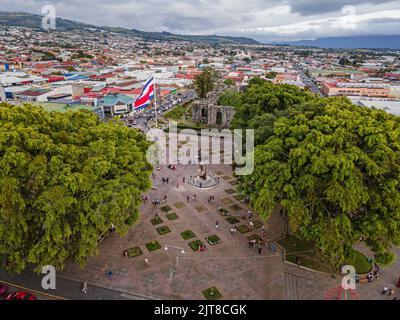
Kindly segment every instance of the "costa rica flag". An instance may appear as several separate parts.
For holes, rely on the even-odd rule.
[[[136,100],[135,103],[134,110],[147,107],[151,100],[154,99],[155,95],[155,82],[154,77],[152,77],[148,79],[144,85],[141,93]]]

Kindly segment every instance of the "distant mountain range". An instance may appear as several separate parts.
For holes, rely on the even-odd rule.
[[[194,42],[200,42],[212,44],[254,45],[261,44],[254,39],[243,37],[224,36],[210,35],[179,35],[166,32],[147,32],[134,29],[129,29],[118,27],[96,26],[80,22],[73,21],[61,18],[57,18],[56,25],[58,31],[70,31],[77,30],[82,31],[90,29],[113,32],[141,38],[149,40],[171,41],[176,40]],[[0,27],[3,26],[7,27],[11,26],[18,27],[23,27],[35,29],[41,29],[43,16],[33,14],[18,12],[8,12],[0,11]]]
[[[389,49],[396,50],[400,49],[400,35],[394,35],[390,36],[382,35],[380,36],[365,36],[343,37],[338,37],[322,38],[314,40],[306,40],[291,42],[286,42],[274,43],[277,44],[295,46],[303,46],[324,48],[341,49]]]

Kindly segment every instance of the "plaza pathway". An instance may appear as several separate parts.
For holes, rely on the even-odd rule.
[[[260,229],[247,232],[231,234],[230,230],[232,226],[218,211],[219,206],[226,208],[230,214],[238,218],[237,226],[249,224],[247,219],[241,219],[241,215],[246,215],[248,209],[235,192],[237,182],[233,176],[231,165],[213,165],[208,167],[209,172],[217,175],[221,180],[217,188],[206,191],[199,191],[187,183],[190,176],[196,175],[198,167],[193,166],[178,166],[177,170],[163,168],[156,173],[153,183],[153,188],[147,195],[149,201],[141,207],[141,218],[138,224],[132,227],[125,237],[114,234],[101,243],[98,256],[91,258],[84,269],[74,264],[68,265],[62,275],[77,281],[87,281],[94,285],[151,299],[203,299],[202,291],[215,286],[225,299],[253,300],[258,299],[287,299],[291,300],[314,299],[322,299],[341,286],[341,276],[333,279],[328,275],[301,269],[283,263],[282,252],[271,252],[270,248],[263,248],[260,256],[255,248],[249,248],[247,237],[256,234],[261,234]],[[394,287],[400,275],[400,262],[398,258],[394,264],[381,271],[381,279],[357,286],[357,293],[361,299],[393,299],[385,295],[381,295],[382,286]],[[281,218],[278,213],[273,213],[264,227],[270,240],[278,240],[283,233]],[[204,252],[194,252],[188,244],[194,240],[200,240],[208,246]],[[134,258],[123,257],[123,251],[137,246],[144,254]],[[145,245],[157,240],[162,248],[150,253]],[[223,241],[213,246],[209,245],[205,239],[212,235],[216,235]],[[195,235],[192,239],[184,240],[180,234],[190,229]],[[157,228],[168,226],[170,232],[163,235],[158,234]],[[150,222],[157,215],[162,219],[162,223],[154,225]],[[156,207],[151,202],[156,199],[162,201],[166,195],[166,201]],[[175,213],[179,218],[169,221],[167,214]],[[207,201],[210,196],[216,197],[214,204]],[[168,212],[163,212],[159,209],[165,206],[170,207]],[[162,183],[162,177],[169,178],[169,184]],[[111,280],[105,275],[112,270]],[[400,257],[400,249],[395,249],[396,254]],[[400,296],[400,292],[397,288],[395,296]],[[180,250],[172,247],[184,249],[185,255]],[[253,217],[251,221],[258,221],[257,217]],[[169,246],[168,251],[164,250],[165,245]],[[149,261],[149,266],[145,262],[146,257]]]
[[[191,166],[178,166],[177,170],[164,168],[156,173],[152,190],[147,194],[148,202],[142,206],[140,222],[132,228],[126,236],[121,238],[116,233],[103,241],[99,247],[99,255],[90,259],[84,270],[75,264],[67,265],[63,275],[79,280],[91,282],[140,294],[151,295],[156,298],[203,299],[202,291],[215,285],[225,299],[284,299],[284,269],[280,251],[271,252],[270,248],[263,247],[260,256],[256,248],[249,248],[247,237],[256,234],[261,234],[260,230],[251,230],[244,234],[239,233],[231,234],[230,230],[232,225],[226,221],[226,217],[217,212],[220,205],[233,215],[237,216],[239,221],[235,225],[249,225],[247,220],[239,218],[249,210],[235,193],[237,183],[232,174],[232,167],[228,165],[211,165],[207,169],[220,177],[220,183],[216,188],[206,191],[200,191],[187,184],[189,176],[197,174],[197,166]],[[279,218],[275,216],[271,220],[276,226],[264,225],[268,238],[272,240],[281,237]],[[208,246],[204,252],[195,252],[190,248],[189,242],[199,239]],[[131,259],[123,256],[123,251],[138,246],[144,254]],[[157,240],[162,247],[158,250],[149,252],[145,244]],[[170,221],[165,213],[159,209],[164,206],[170,206],[168,213],[175,213],[180,218]],[[209,245],[205,239],[212,235],[216,235],[223,241],[213,246]],[[191,239],[185,241],[179,233],[190,230],[196,235]],[[163,235],[158,235],[157,228],[167,225],[171,232]],[[157,214],[164,222],[154,226],[150,221]],[[166,195],[167,200],[156,208],[151,202],[156,199],[162,201]],[[169,184],[162,183],[162,177],[169,177]],[[215,203],[207,202],[210,195],[215,197]],[[110,280],[105,274],[109,271],[113,272]],[[184,248],[185,255],[181,251],[172,247]],[[165,245],[171,246],[169,250],[164,250]],[[149,258],[149,266],[145,262],[145,258]],[[258,221],[257,217],[253,217],[252,221]],[[175,264],[176,273],[172,272]],[[218,229],[215,227],[218,220]]]

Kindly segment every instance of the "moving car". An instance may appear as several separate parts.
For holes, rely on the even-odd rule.
[[[12,301],[13,300],[23,301],[27,300],[30,301],[37,300],[35,296],[34,295],[24,291],[17,291],[7,296],[6,300]]]

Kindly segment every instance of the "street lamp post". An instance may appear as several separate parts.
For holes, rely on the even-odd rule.
[[[172,279],[173,295],[173,299],[176,300],[176,279],[175,281],[176,270],[179,264],[179,254],[180,253],[176,252],[172,268],[170,270],[170,274]],[[182,255],[186,254],[185,250],[182,248],[171,245],[165,245],[164,247],[165,251],[168,251],[169,249],[180,250],[180,252]]]

